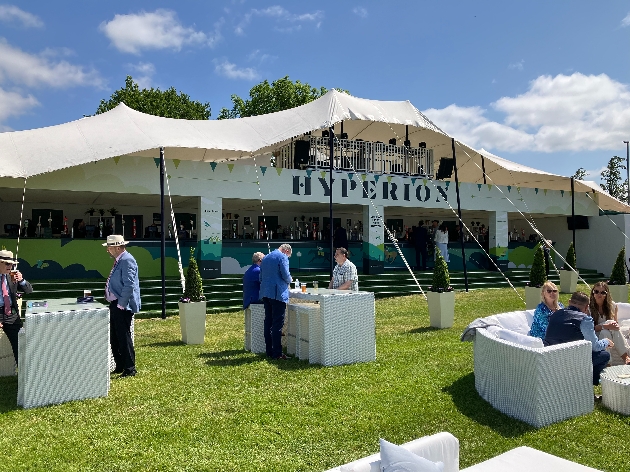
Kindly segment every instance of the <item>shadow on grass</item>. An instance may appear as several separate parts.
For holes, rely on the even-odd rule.
[[[293,357],[288,360],[274,360],[270,359],[264,354],[256,354],[240,349],[242,350],[228,350],[213,352],[202,353],[198,357],[208,359],[205,363],[209,366],[234,366],[250,364],[260,362],[267,362],[275,365],[281,370],[301,370],[313,368],[319,368],[323,366],[310,364]]]
[[[17,405],[17,388],[18,384],[17,380],[17,376],[6,377],[0,378],[0,414],[20,409],[22,408]]]
[[[502,413],[495,409],[487,402],[480,397],[475,388],[474,373],[470,373],[457,380],[449,386],[443,388],[444,392],[450,394],[457,409],[464,415],[480,424],[487,426],[499,434],[506,438],[518,437],[527,432],[536,430],[537,429],[519,420],[514,419]]]
[[[179,340],[172,340],[174,341],[161,342],[151,343],[144,346],[148,347],[164,347],[181,346],[186,345],[183,341]]]
[[[407,333],[412,334],[421,334],[423,333],[437,331],[441,329],[439,328],[428,326],[424,327],[421,327],[407,331]]]

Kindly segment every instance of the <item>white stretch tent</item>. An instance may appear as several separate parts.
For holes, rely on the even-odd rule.
[[[342,122],[349,139],[386,142],[393,137],[402,142],[407,134],[415,147],[422,141],[433,150],[436,163],[443,157],[452,157],[451,137],[442,131],[409,102],[380,101],[357,98],[332,89],[327,94],[308,104],[288,110],[260,116],[227,120],[190,120],[163,118],[138,112],[122,104],[105,113],[50,127],[24,131],[0,133],[0,176],[22,178],[109,158],[128,155],[159,157],[159,147],[164,147],[166,157],[170,159],[209,161],[235,160],[269,152],[305,133],[323,130]],[[482,150],[478,151],[460,142],[456,142],[458,178],[461,182],[484,183],[483,167],[487,184],[571,191],[570,179],[517,164]],[[575,181],[575,192],[590,192],[602,209],[630,213],[630,206],[611,197],[600,189],[585,182]]]

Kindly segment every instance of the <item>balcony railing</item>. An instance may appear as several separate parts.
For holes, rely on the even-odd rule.
[[[433,150],[425,148],[414,148],[378,142],[369,142],[358,140],[350,140],[334,138],[333,155],[333,165],[335,169],[356,172],[364,172],[384,174],[395,174],[427,176],[432,177],[434,172]],[[296,141],[281,148],[278,152],[274,153],[276,167],[289,168],[329,169],[330,165],[329,137],[311,137],[308,139]]]

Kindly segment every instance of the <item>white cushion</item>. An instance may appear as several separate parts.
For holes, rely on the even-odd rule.
[[[543,348],[544,346],[542,339],[526,335],[516,332],[505,329],[499,329],[495,334],[498,338],[517,344],[527,347],[534,348]]]
[[[384,472],[442,472],[445,465],[441,462],[434,463],[415,454],[400,446],[390,443],[384,439],[380,439],[381,470]]]
[[[485,328],[487,332],[495,336],[496,337],[498,337],[498,332],[502,330],[502,328],[498,326],[487,326],[489,327]]]
[[[530,329],[530,324],[528,324],[528,312],[523,310],[524,311],[517,311],[499,314],[494,316],[502,328],[508,329],[508,330],[527,335]]]
[[[630,304],[628,303],[623,303],[619,302],[618,304],[617,302],[618,312],[618,321],[620,322],[626,320],[630,320]]]

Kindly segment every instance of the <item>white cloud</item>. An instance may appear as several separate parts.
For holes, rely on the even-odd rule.
[[[12,5],[0,5],[0,21],[8,22],[19,21],[25,27],[29,27],[40,28],[44,26],[43,20],[32,14],[22,10],[16,6]]]
[[[253,17],[263,17],[276,19],[277,21],[293,23],[315,22],[318,28],[324,15],[322,11],[318,10],[312,13],[294,14],[279,5],[275,5],[264,9],[251,9],[243,18],[240,23],[235,27],[235,34],[244,34],[244,30],[250,23]],[[297,24],[292,26],[282,27],[276,27],[276,30],[283,32],[289,32],[300,29],[301,25]]]
[[[215,60],[215,72],[220,75],[233,79],[237,79],[254,80],[259,78],[259,74],[255,69],[251,68],[238,68],[235,64],[231,63],[226,60],[220,62]]]
[[[177,17],[176,13],[170,10],[159,9],[154,12],[141,12],[137,14],[122,15],[118,13],[111,21],[101,23],[99,28],[119,51],[138,55],[143,49],[171,49],[179,52],[184,45],[199,45],[212,47],[221,39],[220,28],[223,22],[222,18],[216,23],[214,32],[209,34],[182,25]]]
[[[485,116],[487,111],[481,107],[459,107],[454,104],[440,110],[430,109],[424,113],[448,133],[474,147],[483,147],[490,150],[514,152],[524,150],[544,152],[600,150],[617,150],[623,140],[627,140],[630,127],[630,93],[627,85],[616,81],[604,74],[586,76],[578,72],[571,75],[541,76],[531,82],[528,92],[514,97],[504,97],[491,104],[492,108],[505,115],[503,123],[491,121]]]
[[[156,71],[154,64],[150,63],[140,62],[136,64],[128,64],[128,67],[134,71],[133,77],[135,82],[137,83],[140,89],[148,89],[153,86],[153,82],[152,78]],[[141,75],[134,74],[136,73]]]
[[[621,26],[624,27],[630,26],[630,13],[628,13],[623,19],[621,23]]]
[[[271,62],[278,58],[276,56],[264,53],[262,53],[258,48],[251,53],[247,56],[247,60],[251,62],[257,62],[260,64],[267,62]]]
[[[51,60],[49,56],[50,50],[45,50],[41,55],[32,55],[10,45],[4,39],[0,38],[0,82],[9,80],[17,84],[31,87],[40,86],[47,86],[59,88],[81,85],[87,85],[99,87],[103,87],[103,80],[95,69],[87,70],[82,66],[72,64],[64,60],[58,61]]]
[[[31,108],[41,105],[33,95],[24,96],[19,94],[19,93],[7,91],[1,88],[0,89],[0,122],[11,116],[17,116],[22,114]],[[4,131],[10,131],[8,127],[0,125],[0,129]]]
[[[368,10],[363,7],[356,7],[352,9],[353,13],[362,18],[366,18],[368,15]]]
[[[515,63],[512,63],[508,65],[508,69],[522,71],[524,67],[524,60],[522,60]]]

